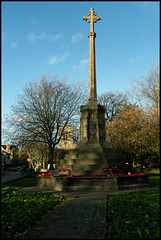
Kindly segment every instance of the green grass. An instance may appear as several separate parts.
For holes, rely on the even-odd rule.
[[[60,202],[65,201],[66,197],[58,195],[53,195],[52,193],[30,192],[21,191],[20,188],[6,187],[1,189],[1,235],[2,239],[12,239],[19,238],[29,230],[41,220],[42,216],[52,210],[59,205]]]
[[[5,184],[5,186],[9,186],[24,187],[32,187],[37,185],[38,183],[38,178],[37,180],[38,173],[35,173],[31,175],[23,178],[21,179],[16,180],[9,183]],[[159,187],[160,183],[160,172],[156,173],[157,172],[148,172],[147,175],[149,175],[149,183],[153,185],[158,185]]]
[[[160,229],[160,194],[159,190],[149,190],[151,191],[137,192],[129,194],[122,194],[110,196],[107,200],[107,219],[108,225],[107,238],[114,239],[159,239]]]
[[[148,180],[149,178],[149,182],[151,185],[155,185],[160,186],[160,176],[149,176]]]
[[[35,173],[31,175],[17,180],[10,182],[4,185],[6,186],[10,186],[23,187],[32,187],[37,185],[38,184],[38,180],[37,177],[38,173]]]
[[[160,219],[159,202],[159,190],[152,191],[149,191],[122,195],[111,196],[108,200],[107,205],[108,231],[107,235],[112,239],[117,239],[126,238],[130,239],[155,238],[159,238],[159,223]],[[43,215],[58,205],[61,199],[64,200],[64,198],[57,197],[55,198],[51,197],[51,194],[43,195],[45,193],[29,193],[18,190],[23,187],[31,187],[37,185],[37,177],[38,173],[36,173],[22,179],[16,180],[4,185],[13,186],[8,189],[2,188],[2,226],[2,238],[11,238],[9,239],[17,238],[32,226],[37,223]],[[160,172],[156,173],[149,172],[149,184],[160,186]]]
[[[160,186],[160,172],[156,173],[157,172],[148,172],[147,175],[149,176],[148,180],[149,178],[149,182],[151,185],[155,185]]]

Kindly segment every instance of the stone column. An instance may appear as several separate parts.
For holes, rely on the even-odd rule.
[[[101,19],[101,17],[94,13],[94,9],[92,8],[91,7],[90,12],[88,15],[83,17],[83,20],[85,20],[90,23],[90,32],[88,33],[89,41],[89,104],[97,104],[97,98],[96,81],[96,70],[95,53],[95,42],[96,34],[94,31],[94,23]]]
[[[96,81],[96,70],[95,53],[95,41],[96,33],[92,32],[90,32],[88,33],[89,41],[89,103],[95,103],[93,102],[97,103],[97,98]]]

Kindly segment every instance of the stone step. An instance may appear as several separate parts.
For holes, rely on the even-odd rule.
[[[80,165],[99,165],[97,166],[102,165],[106,165],[107,166],[106,162],[107,162],[105,158],[103,157],[99,158],[95,158],[95,159],[86,158],[80,159],[80,157],[76,164],[78,163]]]
[[[95,164],[100,165],[100,164],[102,165],[106,165],[107,167],[107,161],[103,155],[102,157],[93,159],[94,158],[90,159],[92,158],[84,158],[72,159],[68,158],[70,159],[65,159],[61,161],[60,166],[71,165],[95,165]]]
[[[70,174],[75,175],[91,175],[96,174],[105,175],[109,175],[100,170],[92,170],[94,171],[86,170],[74,170],[70,172],[72,173]]]
[[[101,153],[99,152],[88,152],[86,151],[82,153],[81,151],[79,155],[77,154],[66,154],[64,159],[65,163],[68,161],[75,164],[78,162],[76,161],[81,161],[82,164],[86,163],[87,159],[89,163],[89,164],[96,163],[97,159],[99,161],[103,161],[104,163],[108,162],[110,165],[110,163],[114,163],[116,159],[116,163],[118,160],[118,153],[112,149],[108,149],[110,150],[103,150],[105,151]]]
[[[71,165],[63,164],[61,166],[60,164],[56,171],[55,169],[55,174],[101,174],[105,175],[103,174],[109,174],[100,169],[104,168],[108,168],[108,166],[100,164],[86,165],[73,165],[75,164]],[[58,169],[68,169],[70,170],[62,171],[59,172]]]
[[[79,143],[78,145],[79,147],[75,149],[71,149],[69,153],[65,155],[65,157],[57,167],[57,169],[69,169],[69,171],[63,172],[56,172],[59,174],[61,173],[75,175],[83,175],[100,174],[105,175],[107,174],[100,169],[105,168],[109,168],[111,163],[115,163],[115,159],[117,162],[118,158],[118,152],[106,146],[104,147],[97,146],[97,147],[93,144],[89,143],[91,144],[82,144],[82,147]]]
[[[70,159],[68,158],[73,159],[77,159],[78,156],[78,152],[77,154],[72,152],[71,153],[65,154],[65,158],[63,159]]]
[[[51,174],[59,175],[63,174],[76,175],[90,175],[97,174],[104,175],[108,175],[108,173],[105,173],[105,172],[101,170],[97,170],[96,168],[96,170],[92,170],[78,169],[74,169],[71,171],[60,172],[57,170],[55,170],[54,173]]]
[[[100,159],[105,157],[105,154],[104,153],[94,152],[83,152],[85,153],[80,153],[78,158],[81,160],[82,159]]]
[[[88,163],[81,165],[83,164],[60,164],[58,168],[59,170],[59,168],[61,169],[65,168],[66,169],[70,169],[71,171],[76,169],[89,170],[101,170],[103,168],[108,168],[108,166],[109,165],[100,163],[92,164],[86,164]]]
[[[63,165],[61,164],[65,165],[66,164],[71,165],[76,164],[77,160],[75,159],[69,159],[71,158],[62,160],[62,163],[59,165]]]

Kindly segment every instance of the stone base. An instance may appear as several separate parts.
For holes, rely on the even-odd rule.
[[[109,168],[111,164],[117,164],[121,162],[121,158],[119,153],[116,149],[112,149],[107,145],[106,138],[106,123],[104,115],[105,111],[104,106],[100,105],[95,102],[92,102],[86,105],[82,106],[81,107],[80,132],[79,139],[80,140],[75,149],[71,149],[69,153],[65,155],[65,159],[61,161],[61,163],[57,168],[64,169],[69,169],[70,173],[68,174],[77,175],[85,175],[98,174],[102,174],[101,168]]]
[[[65,154],[65,159],[63,159],[58,167],[60,169],[69,169],[69,174],[76,175],[84,175],[99,174],[103,174],[102,168],[109,168],[111,163],[112,164],[118,164],[121,159],[119,158],[119,154],[116,150],[108,148],[108,147],[105,148],[96,146],[93,144],[91,145],[89,144],[85,146],[83,143],[82,149],[78,143],[79,147],[76,149],[70,150],[69,154]],[[55,171],[55,174],[58,174],[58,171]]]
[[[87,192],[96,191],[113,192],[121,190],[132,189],[136,189],[148,187],[148,178],[147,174],[142,176],[131,176],[111,177],[41,177],[43,176],[38,177],[38,186],[37,184],[38,189],[58,191],[70,192],[71,191],[89,191]]]

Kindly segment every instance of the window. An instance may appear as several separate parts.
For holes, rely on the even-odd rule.
[[[67,141],[68,139],[67,135],[63,135],[63,141]]]

